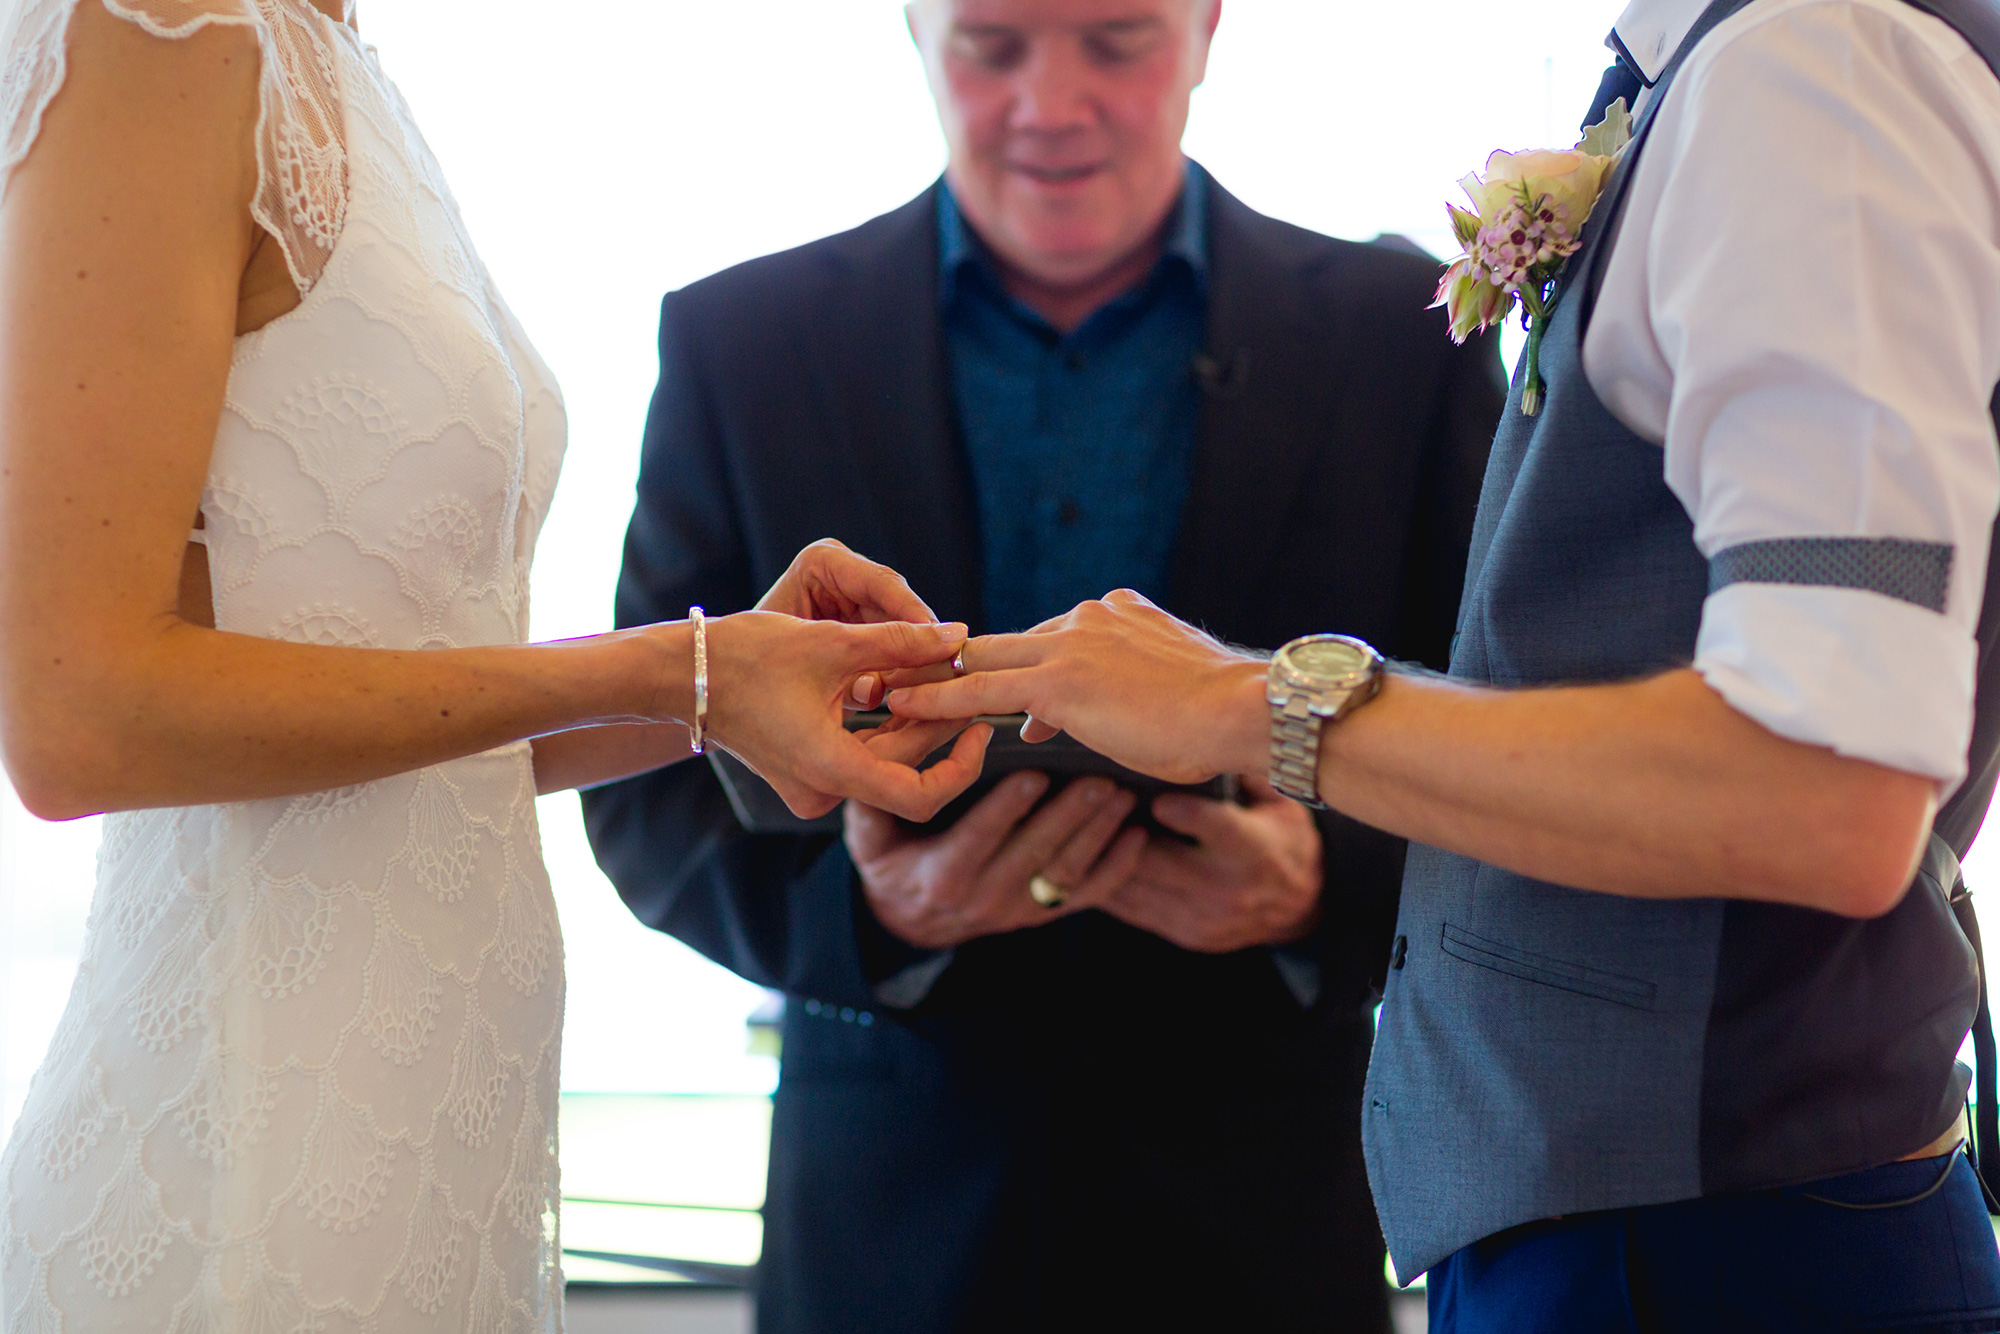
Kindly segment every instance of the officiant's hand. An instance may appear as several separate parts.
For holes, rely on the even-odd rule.
[[[1104,906],[1139,864],[1148,842],[1143,829],[1121,830],[1136,798],[1102,778],[1077,779],[1039,810],[1034,809],[1048,790],[1049,779],[1037,773],[1011,775],[944,834],[913,834],[884,812],[859,803],[847,806],[846,841],[872,911],[889,932],[918,949],[948,949],[978,938],[1043,925],[1075,913]],[[1030,894],[1029,880],[1038,874],[1067,891],[1067,900],[1056,910],[1045,907]]]
[[[1130,768],[1178,784],[1200,783],[1223,773],[1261,772],[1268,762],[1269,720],[1265,697],[1267,665],[1174,618],[1137,593],[1120,590],[1025,633],[972,640],[964,652],[965,678],[897,688],[887,698],[897,717],[932,720],[1027,712],[1034,719],[1024,734],[1029,741],[1047,740],[1059,731]]]
[[[1317,825],[1304,807],[1280,796],[1261,776],[1244,776],[1245,805],[1174,794],[1155,799],[1153,815],[1164,826],[1197,841],[1195,847],[1155,838],[1148,846],[1135,873],[1102,905],[1105,912],[1182,948],[1203,953],[1227,953],[1255,947],[1291,944],[1311,934],[1318,925],[1323,881],[1322,843]]]

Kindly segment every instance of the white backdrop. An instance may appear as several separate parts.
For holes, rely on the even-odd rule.
[[[724,266],[851,226],[905,201],[937,175],[944,155],[919,67],[893,0],[602,0],[574,7],[533,0],[364,0],[360,23],[423,122],[490,266],[567,390],[573,425],[572,449],[536,571],[536,634],[555,638],[606,629],[643,416],[655,372],[655,322],[660,294]],[[1443,250],[1442,202],[1491,149],[1567,145],[1608,58],[1601,39],[1618,14],[1619,0],[1405,0],[1228,0],[1207,86],[1197,97],[1187,148],[1252,207],[1350,238],[1395,230]],[[543,802],[546,840],[567,939],[571,985],[564,1082],[568,1089],[755,1092],[771,1087],[772,1063],[744,1055],[742,1021],[761,993],[632,922],[590,861],[572,797]],[[19,1104],[73,973],[90,886],[94,821],[61,828],[35,824],[0,790],[0,1132]]]

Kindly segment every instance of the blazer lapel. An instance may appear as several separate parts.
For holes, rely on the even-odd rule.
[[[1172,582],[1176,612],[1198,622],[1239,621],[1245,599],[1278,571],[1271,570],[1286,508],[1311,457],[1310,424],[1331,420],[1325,408],[1339,387],[1321,383],[1330,312],[1310,310],[1303,297],[1304,283],[1277,248],[1255,233],[1268,223],[1210,179],[1209,302],[1207,350],[1194,369],[1205,396],[1191,486],[1174,557]]]
[[[823,370],[822,398],[830,421],[841,424],[866,530],[880,537],[876,549],[862,553],[895,567],[943,619],[968,621],[977,630],[982,619],[980,546],[976,504],[951,402],[938,290],[937,186],[874,226],[850,233],[829,253],[833,269],[816,365]]]

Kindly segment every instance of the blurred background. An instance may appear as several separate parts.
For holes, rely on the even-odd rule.
[[[657,368],[653,342],[661,294],[737,262],[843,230],[907,201],[940,173],[945,151],[896,0],[604,0],[574,9],[528,0],[364,0],[360,28],[409,99],[452,183],[485,259],[567,391],[573,442],[535,574],[536,637],[569,637],[607,629],[644,415]],[[591,861],[573,795],[542,802],[546,848],[565,931],[570,986],[564,1060],[564,1238],[579,1304],[572,1329],[664,1328],[644,1286],[680,1284],[675,1328],[746,1329],[742,1301],[723,1291],[757,1261],[774,1052],[755,1019],[774,999],[632,920]],[[1601,42],[1620,11],[1616,0],[1411,0],[1390,6],[1338,0],[1227,0],[1206,87],[1197,94],[1186,150],[1254,209],[1345,238],[1401,233],[1442,256],[1449,243],[1442,203],[1492,149],[1567,145],[1609,58]],[[11,1125],[64,1001],[79,951],[92,882],[96,821],[50,827],[31,820],[0,784],[0,1135]],[[1979,851],[1967,867],[1972,884],[2000,883],[2000,856]]]

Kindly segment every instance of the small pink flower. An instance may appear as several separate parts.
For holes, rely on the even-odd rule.
[[[1448,310],[1451,337],[1462,343],[1474,333],[1495,327],[1519,306],[1526,306],[1530,333],[1524,410],[1535,413],[1541,395],[1537,355],[1557,277],[1566,261],[1579,250],[1581,234],[1631,133],[1631,118],[1623,103],[1616,103],[1602,125],[1591,128],[1574,151],[1492,154],[1484,175],[1467,176],[1461,183],[1475,209],[1448,205],[1453,232],[1465,252],[1442,277],[1434,305]]]

